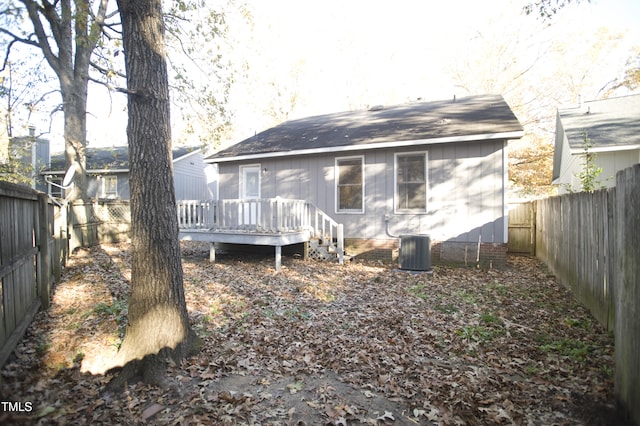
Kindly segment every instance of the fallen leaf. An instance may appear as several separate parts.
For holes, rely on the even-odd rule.
[[[383,415],[378,417],[376,420],[380,420],[383,421],[388,420],[395,421],[395,419],[392,413],[393,412],[385,411]]]
[[[291,383],[286,386],[290,393],[293,394],[297,393],[298,392],[304,387],[304,383],[301,381],[296,381],[298,382]]]
[[[56,410],[54,407],[50,406],[45,406],[39,410],[36,416],[39,418],[47,416],[50,414],[54,413]]]
[[[165,406],[164,406],[160,404],[154,403],[154,404],[145,409],[142,413],[142,420],[145,421],[156,415],[158,413],[165,409]]]

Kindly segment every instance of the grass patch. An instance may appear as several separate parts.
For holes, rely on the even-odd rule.
[[[464,290],[456,291],[456,295],[461,298],[464,303],[471,305],[475,305],[477,302],[477,295],[468,292]]]
[[[426,285],[423,283],[418,283],[414,285],[409,287],[408,287],[407,291],[417,297],[423,300],[427,300],[428,299],[428,295],[424,290],[426,289]]]
[[[555,340],[548,338],[542,338],[540,346],[539,345],[540,350],[546,353],[553,353],[559,356],[571,359],[581,363],[585,361],[587,356],[590,351],[590,346],[582,341],[570,338],[562,338]]]
[[[509,293],[509,288],[495,280],[490,283],[486,285],[486,288],[494,291],[498,294],[502,296],[507,296]]]
[[[440,312],[446,314],[453,314],[459,312],[459,308],[457,305],[453,304],[442,304],[436,306],[435,309]]]
[[[502,322],[499,317],[490,312],[489,312],[482,314],[480,318],[482,322],[488,325],[493,325],[491,324],[500,325],[502,324]]]
[[[493,339],[501,333],[499,331],[481,326],[466,326],[462,328],[457,330],[456,329],[456,334],[465,340],[470,342],[472,341],[480,343],[488,341]]]
[[[92,310],[97,314],[106,314],[111,315],[120,316],[127,311],[128,306],[126,301],[120,300],[116,300],[109,304],[102,302],[98,303]]]

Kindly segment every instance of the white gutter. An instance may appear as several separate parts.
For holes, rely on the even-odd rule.
[[[606,147],[592,147],[588,149],[588,153],[597,153],[616,152],[625,151],[636,150],[640,149],[640,144],[636,144],[632,145],[622,145]],[[571,149],[571,155],[584,155],[585,153],[584,147],[579,149]]]
[[[130,169],[91,169],[86,171],[86,175],[93,174],[102,174],[123,173],[128,173]],[[44,171],[39,174],[43,175],[61,175],[65,173],[64,171]]]
[[[182,156],[172,160],[174,163],[180,161],[181,161],[186,158],[199,153],[201,152],[201,149],[199,148]]]
[[[524,135],[524,131],[516,131],[512,132],[495,133],[461,136],[455,136],[438,138],[374,143],[357,145],[351,145],[287,151],[282,151],[253,154],[248,154],[230,157],[211,158],[205,159],[205,163],[218,163],[280,157],[328,153],[378,149],[405,147],[434,144],[440,144],[456,142],[466,142],[490,140],[505,139],[519,139]]]

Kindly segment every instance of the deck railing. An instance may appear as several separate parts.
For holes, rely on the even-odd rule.
[[[249,199],[199,200],[182,200],[177,203],[177,210],[180,229],[189,229],[210,230],[214,232],[283,233],[309,230],[314,238],[320,239],[332,244],[336,242],[338,255],[343,252],[343,227],[315,205],[305,200],[300,200],[277,198],[268,199]]]

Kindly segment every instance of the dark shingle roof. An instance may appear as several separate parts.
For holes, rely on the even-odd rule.
[[[315,116],[286,122],[257,134],[209,157],[211,159],[220,159],[248,155],[291,152],[352,146],[371,148],[378,144],[423,140],[427,144],[432,140],[480,135],[490,135],[522,132],[522,127],[512,111],[500,95],[484,95],[461,98],[454,100],[410,103],[396,106]],[[521,135],[510,136],[517,139]]]
[[[127,146],[120,146],[116,147],[96,148],[87,148],[87,169],[90,173],[93,170],[128,170],[129,166],[129,150]],[[65,169],[65,162],[64,153],[55,153],[51,155],[50,172],[63,172]],[[190,146],[185,146],[181,147],[177,147],[172,150],[173,161],[200,148]]]
[[[605,148],[640,144],[640,95],[630,95],[621,97],[585,102],[579,107],[559,110],[558,114],[571,149],[582,150],[584,145],[585,132],[594,148]]]

